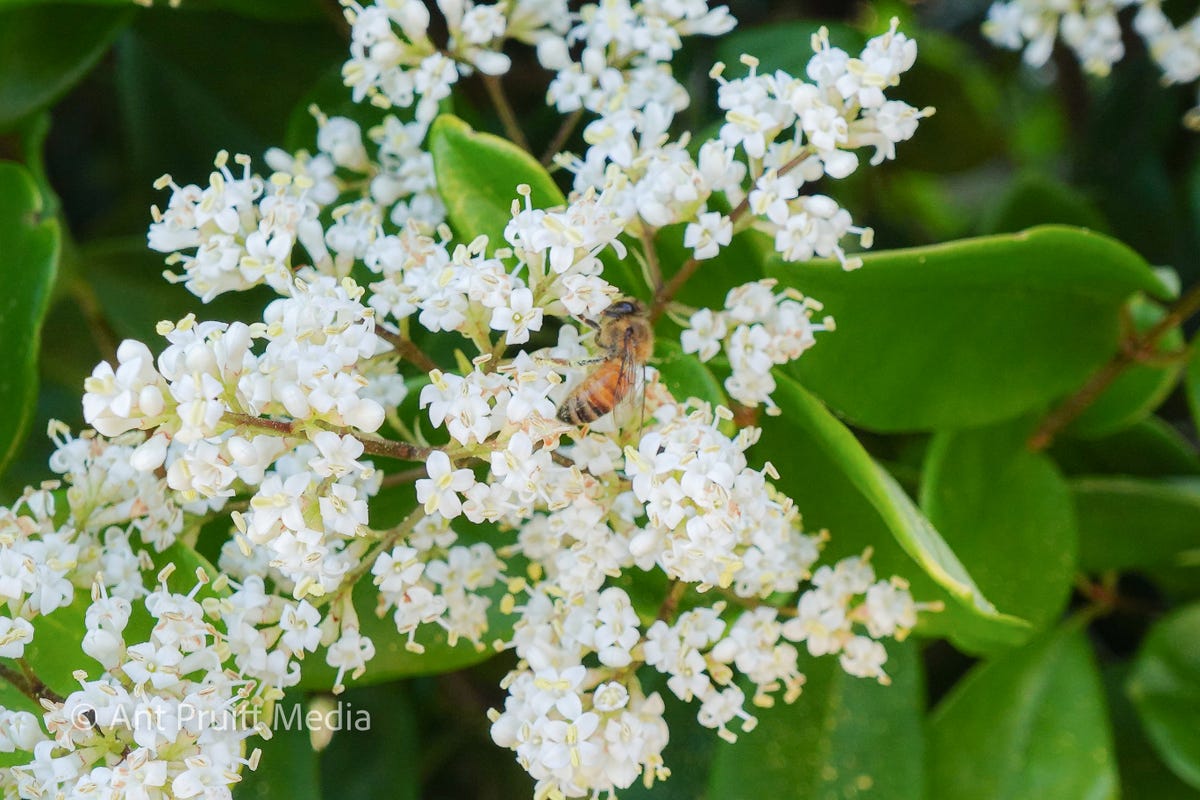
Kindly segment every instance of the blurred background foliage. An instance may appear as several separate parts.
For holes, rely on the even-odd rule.
[[[1111,797],[1116,788],[1088,780],[1084,766],[1049,793],[1005,784],[1005,769],[1100,752],[1093,773],[1110,771],[1113,756],[1125,797],[1200,798],[1200,763],[1186,721],[1200,722],[1200,624],[1193,606],[1156,624],[1170,608],[1200,598],[1200,464],[1186,385],[1200,385],[1200,366],[1183,375],[1180,364],[1142,367],[1135,408],[1083,418],[1053,445],[1051,462],[1017,459],[1013,481],[988,499],[989,536],[1010,541],[1026,555],[1013,569],[1062,572],[1062,586],[1078,583],[1070,608],[1092,607],[1107,592],[1109,614],[1069,624],[988,662],[961,681],[976,659],[940,641],[904,645],[894,654],[897,688],[865,686],[822,664],[811,664],[809,689],[796,710],[764,712],[761,728],[731,749],[692,724],[676,724],[666,756],[676,776],[650,793],[635,788],[621,797],[736,797],[773,791],[779,797],[951,797],[960,780],[973,780],[980,797]],[[139,9],[118,0],[65,3],[0,0],[0,159],[24,163],[40,186],[45,211],[63,225],[62,253],[42,331],[38,406],[23,446],[0,481],[5,503],[48,476],[46,422],[55,417],[79,429],[82,379],[126,337],[155,342],[154,323],[194,311],[211,320],[255,319],[269,294],[224,295],[204,308],[184,290],[159,279],[163,258],[144,247],[150,205],[167,199],[151,183],[165,172],[181,183],[204,182],[218,149],[260,157],[268,147],[312,148],[316,132],[308,106],[370,122],[382,112],[352,105],[339,80],[348,32],[336,3],[325,0],[185,0],[181,9]],[[1034,72],[986,43],[978,32],[987,1],[855,2],[731,2],[741,27],[722,41],[693,40],[677,64],[694,99],[680,123],[701,135],[717,127],[710,63],[753,52],[766,67],[802,72],[811,32],[826,23],[835,43],[852,50],[895,15],[921,48],[917,64],[900,85],[899,99],[938,109],[893,161],[824,188],[876,233],[877,251],[1013,231],[1044,223],[1078,225],[1113,236],[1185,288],[1200,281],[1200,139],[1179,123],[1195,99],[1187,88],[1160,88],[1156,70],[1132,37],[1125,60],[1103,81],[1085,77],[1071,57],[1059,51],[1048,67]],[[371,733],[340,732],[314,766],[306,735],[278,735],[238,797],[525,797],[530,783],[509,753],[491,745],[485,711],[503,701],[497,685],[510,663],[503,655],[470,670],[351,690],[346,699],[374,713]],[[978,456],[1000,432],[974,435],[941,430],[933,434],[858,433],[870,453],[888,468],[957,549],[972,547],[944,494],[953,483],[929,477],[995,470]],[[531,142],[547,142],[559,124],[542,103],[546,80],[528,51],[513,49],[514,69],[505,82]],[[820,776],[820,751],[837,745],[847,752],[891,751],[891,781],[874,789]],[[1081,533],[1079,561],[1056,564],[1047,529],[1023,524],[1064,507]],[[478,82],[466,81],[455,96],[453,111],[480,130],[502,131]],[[1020,751],[1023,734],[1056,715],[1078,739],[1061,750]],[[1137,715],[1128,697],[1131,673],[1149,694],[1170,697],[1164,714]],[[817,774],[799,787],[789,773],[773,785],[767,765],[797,761]],[[1112,727],[1086,698],[1092,652]],[[884,707],[874,719],[839,720],[838,705]],[[1131,309],[1134,325],[1148,326],[1163,313],[1155,303]],[[1070,498],[1032,494],[1021,486],[1046,487],[1045,470]],[[998,774],[955,775],[954,769],[991,759]],[[1149,553],[1129,536],[1151,528],[1162,551]],[[980,759],[939,759],[939,753],[978,747]],[[928,731],[924,739],[889,734],[888,727]],[[1005,607],[1003,568],[990,598]],[[672,705],[669,718],[686,720],[695,710]],[[1160,642],[1149,657],[1142,650],[1148,631]],[[1167,6],[1182,19],[1195,10],[1185,3]],[[1177,349],[1195,328],[1189,325],[1171,344]]]

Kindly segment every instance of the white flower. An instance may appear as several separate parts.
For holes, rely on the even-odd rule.
[[[426,513],[432,513],[436,510],[443,518],[452,519],[462,512],[462,503],[458,495],[467,491],[476,483],[472,470],[466,469],[453,470],[448,456],[443,451],[435,451],[427,458],[426,467],[429,478],[418,480],[415,485],[418,502],[423,505]]]
[[[513,290],[507,305],[494,309],[489,326],[495,330],[507,332],[505,339],[506,344],[519,344],[529,341],[530,331],[540,330],[543,317],[543,310],[533,305],[533,293],[527,288],[520,288]]]
[[[22,618],[0,617],[0,658],[17,659],[23,656],[25,646],[33,641],[34,629],[30,622]]]

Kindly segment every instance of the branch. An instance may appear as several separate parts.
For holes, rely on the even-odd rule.
[[[656,287],[653,305],[650,316],[652,322],[656,322],[663,314],[668,304],[697,271],[702,262],[694,257],[687,260],[671,278],[662,287]],[[748,194],[733,210],[730,214],[730,218],[735,227],[740,219],[745,215],[749,208]],[[780,172],[790,169],[799,162],[799,156],[787,165]]]
[[[223,421],[234,426],[262,430],[281,436],[291,436],[307,438],[306,425],[310,425],[342,435],[351,435],[363,444],[365,453],[407,461],[423,461],[436,449],[398,441],[386,439],[318,422],[310,423],[278,420],[233,412],[226,412],[223,416]]]
[[[565,118],[545,151],[539,160],[543,166],[548,166],[560,151],[582,118],[585,109],[579,108]]]
[[[378,337],[384,339],[403,358],[427,373],[439,367],[424,351],[419,348],[409,339],[401,335],[377,326],[375,332]]]
[[[1056,436],[1078,417],[1119,377],[1132,366],[1155,358],[1157,345],[1166,334],[1200,310],[1200,283],[1194,285],[1170,307],[1162,319],[1140,336],[1135,334],[1127,339],[1118,353],[1089,378],[1081,388],[1048,414],[1028,440],[1027,447],[1032,452],[1042,451],[1050,445]]]
[[[505,94],[502,83],[496,76],[482,75],[482,81],[497,112],[508,137],[516,144],[527,152],[532,152],[529,143],[522,130],[516,115]]]
[[[44,699],[54,703],[62,703],[65,699],[52,690],[36,677],[22,658],[21,661],[23,673],[16,670],[0,662],[0,678],[6,681],[31,700],[36,703]]]

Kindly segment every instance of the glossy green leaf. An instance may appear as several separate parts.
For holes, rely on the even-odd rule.
[[[1184,367],[1183,363],[1176,359],[1168,359],[1158,364],[1144,363],[1135,365],[1126,370],[1094,400],[1068,428],[1068,434],[1083,437],[1104,436],[1125,428],[1149,416],[1166,398],[1174,388]],[[1163,306],[1150,301],[1142,295],[1137,295],[1129,303],[1129,313],[1135,331],[1144,332],[1162,319],[1166,312]],[[1157,346],[1157,352],[1165,354],[1181,351],[1185,343],[1179,327],[1169,330]]]
[[[685,355],[677,342],[660,339],[655,344],[656,356],[653,364],[658,370],[662,380],[677,400],[684,401],[692,396],[713,404],[728,404],[722,385],[708,368],[693,355]]]
[[[1200,791],[1185,784],[1163,763],[1148,740],[1125,688],[1131,666],[1128,661],[1104,664],[1101,669],[1106,694],[1106,701],[1111,714],[1120,784],[1120,795],[1123,800],[1200,800]]]
[[[780,473],[779,487],[798,504],[807,530],[829,529],[831,536],[825,558],[834,559],[873,549],[873,562],[879,574],[897,574],[912,581],[914,595],[921,601],[942,600],[960,605],[964,611],[962,622],[952,633],[956,639],[1011,643],[1022,638],[1027,622],[999,612],[980,591],[955,554],[889,474],[873,461],[851,432],[800,385],[783,374],[777,374],[778,388],[774,395],[782,414],[761,419],[763,434],[753,453],[772,462]],[[935,615],[922,615],[923,625],[936,624]]]
[[[1200,718],[1200,604],[1192,604],[1157,622],[1144,641],[1135,661],[1127,689],[1150,739],[1163,761],[1181,778],[1193,787],[1200,788],[1200,738],[1197,734],[1197,722]]]
[[[37,364],[42,324],[56,273],[60,249],[60,230],[57,221],[42,217],[42,202],[33,179],[25,169],[15,164],[0,161],[0,252],[4,260],[5,285],[0,297],[0,406],[0,473],[12,458],[22,442],[33,414],[37,395]]]
[[[529,154],[510,142],[492,134],[476,132],[460,119],[451,115],[441,115],[434,122],[428,134],[427,145],[433,157],[439,192],[446,206],[451,226],[462,241],[470,241],[482,234],[489,236],[489,251],[507,245],[502,235],[510,219],[512,202],[519,199],[516,188],[521,184],[530,185],[532,205],[538,209],[564,205],[565,198],[547,171]]]
[[[1000,609],[1029,621],[1035,629],[1043,629],[1057,619],[1070,596],[1078,543],[1070,489],[1047,456],[1030,453],[1024,446],[1033,422],[1026,418],[985,428],[937,433],[930,444],[922,483],[921,506],[984,593]],[[961,609],[954,605],[932,621],[936,627],[957,628]]]
[[[64,697],[78,688],[78,682],[73,679],[72,671],[82,668],[101,670],[98,664],[82,654],[81,645],[86,632],[85,615],[91,600],[88,592],[76,588],[72,603],[49,614],[33,618],[34,640],[26,646],[24,658],[35,675],[48,687]]]
[[[1099,675],[1079,620],[974,668],[934,710],[928,728],[930,753],[929,796],[933,800],[960,800],[967,797],[994,800],[1087,800],[1116,797],[1117,783],[1111,732]]]
[[[933,116],[922,120],[918,132],[911,140],[898,145],[899,163],[906,169],[942,173],[955,173],[983,163],[992,157],[1002,145],[1002,137],[1008,118],[999,119],[1000,97],[993,78],[976,57],[977,52],[964,41],[934,30],[908,31],[919,40],[920,54],[915,64],[904,76],[899,86],[888,91],[888,97],[905,101],[918,108],[935,107],[937,112]]]
[[[116,9],[43,3],[35,6],[0,10],[0,130],[7,128],[18,120],[53,103],[90,70],[107,50],[119,32],[126,27],[135,12],[130,3]]]
[[[760,723],[753,731],[741,735],[735,744],[717,746],[707,796],[727,800],[756,800],[760,798],[787,798],[797,800],[835,800],[862,795],[880,800],[910,800],[924,795],[923,682],[915,645],[892,642],[886,667],[894,682],[889,686],[847,675],[834,657],[805,660],[801,665],[807,679],[801,697],[791,705],[779,701],[773,708],[753,710]]]
[[[307,24],[290,24],[223,13],[162,12],[142,15],[128,34],[115,47],[115,84],[125,129],[128,167],[137,174],[155,177],[168,170],[183,183],[205,183],[218,150],[252,155],[256,171],[263,171],[262,152],[282,142],[288,114],[322,73],[346,58],[345,42],[324,19]],[[164,204],[166,194],[154,194],[154,202]]]
[[[1103,216],[1089,199],[1077,189],[1061,182],[1043,172],[1023,172],[1010,184],[983,224],[981,231],[988,234],[1014,233],[1039,225],[1053,224],[1077,226],[1103,232],[1107,226]]]
[[[976,426],[1011,418],[1074,390],[1117,349],[1119,308],[1136,290],[1161,295],[1166,290],[1142,259],[1119,242],[1079,229],[1044,227],[1018,234],[964,240],[935,246],[868,254],[863,268],[848,273],[828,262],[798,264],[768,263],[767,274],[823,302],[838,324],[837,332],[825,335],[792,368],[808,388],[856,423],[881,432]]]
[[[1152,480],[1114,476],[1079,478],[1070,482],[1078,516],[1080,539],[1080,568],[1091,571],[1170,565],[1187,552],[1200,553],[1200,479]]]
[[[1123,430],[1099,439],[1084,440],[1063,436],[1056,439],[1049,452],[1065,473],[1073,475],[1124,475],[1150,477],[1189,475],[1200,475],[1200,459],[1193,444],[1175,428],[1157,417],[1150,417]]]

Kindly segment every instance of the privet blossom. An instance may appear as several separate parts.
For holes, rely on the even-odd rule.
[[[1161,71],[1163,84],[1192,84],[1200,79],[1200,15],[1178,26],[1163,12],[1160,0],[1007,0],[990,6],[983,31],[996,45],[1013,50],[1022,50],[1025,62],[1037,68],[1045,64],[1051,56],[1056,40],[1060,39],[1072,50],[1087,73],[1103,77],[1125,56],[1120,11],[1133,7],[1132,27]],[[1184,123],[1194,129],[1200,129],[1200,107],[1199,103],[1184,116]]]
[[[725,125],[697,148],[670,128],[689,100],[668,67],[684,36],[722,34],[735,25],[727,10],[700,1],[589,5],[571,13],[564,2],[439,3],[450,39],[434,44],[426,5],[410,0],[375,5],[346,1],[353,42],[343,74],[355,97],[386,109],[415,107],[410,120],[389,111],[373,129],[321,114],[315,152],[268,151],[265,177],[248,157],[219,154],[206,186],[159,181],[172,194],[150,224],[149,247],[167,254],[168,275],[202,300],[264,284],[278,293],[259,319],[225,324],[190,316],[159,324],[159,348],[128,340],[86,380],[83,408],[91,430],[75,436],[56,424],[55,481],[30,491],[0,515],[0,656],[18,659],[42,633],[41,618],[75,616],[86,631],[73,683],[45,689],[40,708],[0,710],[0,753],[26,752],[28,761],[0,777],[6,797],[228,797],[243,768],[256,766],[253,723],[317,659],[333,674],[334,692],[372,668],[381,628],[421,654],[437,631],[451,644],[515,651],[504,707],[491,711],[492,734],[532,775],[537,797],[592,797],[668,777],[663,696],[642,682],[659,672],[669,693],[695,705],[698,722],[729,741],[754,728],[753,707],[794,700],[804,688],[800,652],[835,657],[849,674],[887,683],[885,638],[904,638],[922,610],[901,578],[876,576],[868,554],[821,564],[827,531],[804,532],[799,508],[775,486],[776,467],[753,461],[757,433],[719,403],[675,395],[651,364],[630,401],[583,429],[561,423],[555,410],[588,371],[598,349],[588,326],[621,294],[605,277],[607,259],[642,265],[657,315],[683,322],[681,349],[726,372],[725,389],[737,404],[774,411],[772,368],[798,358],[835,326],[816,300],[764,280],[730,288],[723,309],[696,309],[676,302],[652,244],[659,229],[678,224],[691,259],[673,273],[686,279],[751,227],[767,233],[784,261],[827,257],[855,269],[847,236],[869,247],[871,234],[830,196],[812,190],[892,157],[928,113],[886,96],[916,59],[916,44],[893,25],[853,57],[818,32],[804,76],[765,71],[749,56],[739,77],[714,68]],[[558,155],[574,181],[566,206],[539,209],[518,186],[503,242],[453,239],[425,142],[439,102],[463,76],[504,74],[508,39],[531,44],[554,75],[546,101],[560,111],[589,113],[583,153]],[[380,525],[372,510],[381,492],[412,482],[417,504],[396,524]],[[661,573],[670,587],[659,608],[640,608],[622,586],[641,573]],[[440,337],[460,353],[452,368],[421,351]],[[200,536],[219,554],[214,567],[191,548]],[[374,608],[355,608],[355,585],[374,591]]]

